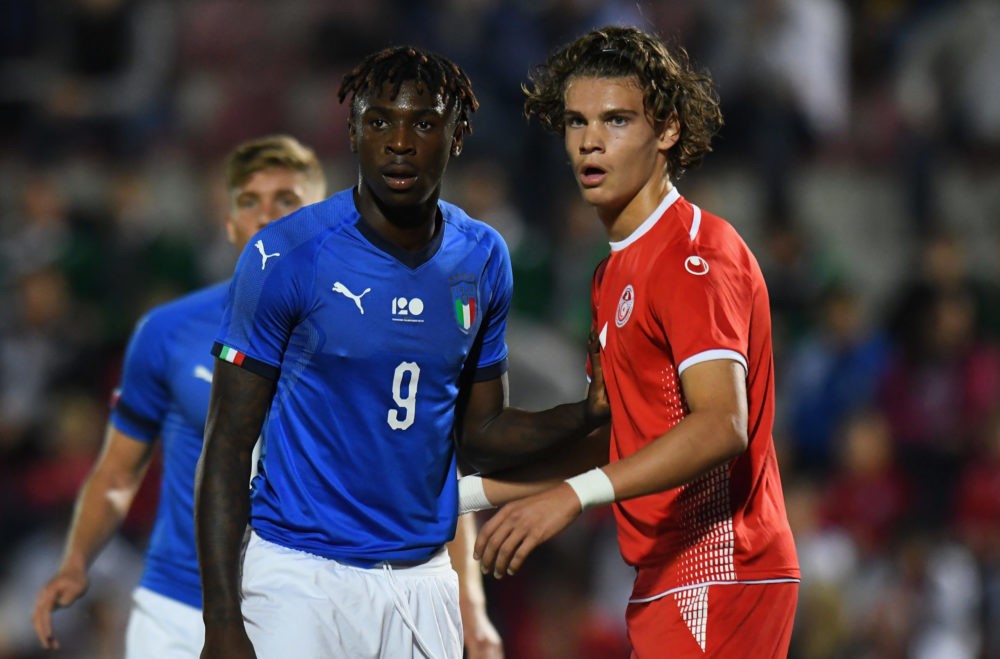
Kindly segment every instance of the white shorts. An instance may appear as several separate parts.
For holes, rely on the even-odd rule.
[[[148,659],[153,656],[159,659],[198,659],[204,643],[204,627],[201,610],[141,587],[133,592],[133,605],[126,630],[125,659]]]
[[[458,595],[458,578],[444,549],[428,561],[415,565],[384,564],[375,568],[360,568],[270,543],[251,533],[244,560],[242,588],[242,610],[248,634],[260,659],[325,659],[331,657],[358,659],[462,659],[463,641]]]

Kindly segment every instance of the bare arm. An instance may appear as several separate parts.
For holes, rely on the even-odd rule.
[[[714,360],[691,366],[681,376],[683,392],[691,413],[664,435],[633,454],[604,468],[614,487],[616,500],[620,501],[681,486],[744,452],[748,444],[748,428],[745,372],[739,363],[729,360]]]
[[[573,451],[562,454],[555,448],[570,440],[578,440],[608,422],[610,413],[600,360],[599,345],[593,334],[588,343],[592,374],[586,397],[581,401],[560,405],[544,411],[530,412],[508,406],[507,374],[498,379],[472,384],[461,410],[458,438],[458,446],[462,459],[479,471],[489,473],[527,463],[529,457],[534,461],[542,459],[551,461],[573,455]]]
[[[259,435],[274,392],[274,382],[217,358],[206,424],[204,445],[195,479],[195,530],[203,594],[203,616],[206,626],[206,639],[202,657],[224,657],[253,656],[243,623],[240,607],[240,551],[249,513],[248,483],[253,447]]]
[[[606,424],[589,433],[582,441],[558,446],[553,450],[540,456],[534,461],[510,469],[495,472],[482,479],[485,494],[490,503],[498,507],[515,500],[541,492],[561,482],[569,477],[608,463],[609,455],[610,424]]]
[[[477,528],[475,517],[471,515],[459,517],[455,537],[447,546],[452,565],[458,575],[461,615],[464,632],[464,642],[467,659],[503,659],[503,646],[500,636],[488,617],[481,572],[477,563],[471,555],[476,536]]]
[[[740,364],[728,360],[716,360],[695,365],[685,371],[681,379],[690,414],[666,433],[632,455],[602,467],[613,487],[615,500],[620,501],[681,486],[746,451],[748,440],[745,372]],[[475,553],[485,569],[492,570],[496,577],[516,572],[533,549],[565,529],[582,511],[580,500],[569,484],[561,483],[544,492],[510,504],[499,511],[484,525],[477,540]]]
[[[33,615],[34,628],[41,644],[47,649],[59,648],[59,643],[52,635],[52,613],[54,609],[71,605],[86,591],[88,584],[87,571],[100,551],[120,526],[143,479],[153,454],[153,444],[136,439],[118,430],[109,423],[106,428],[105,443],[97,462],[78,494],[73,518],[68,532],[63,558],[57,573],[37,594]]]

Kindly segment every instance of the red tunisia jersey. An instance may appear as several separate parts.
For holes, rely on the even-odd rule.
[[[681,487],[615,504],[620,548],[626,562],[640,568],[633,596],[637,600],[685,587],[717,583],[798,579],[799,573],[796,552],[786,515],[772,435],[774,416],[774,380],[769,301],[763,276],[753,255],[731,224],[688,203],[674,188],[650,217],[625,240],[611,244],[611,253],[596,269],[592,293],[593,314],[602,347],[602,363],[612,411],[611,461],[629,456],[661,436],[689,414],[679,376],[687,367],[707,360],[732,359],[743,365],[747,373],[749,443],[746,452]]]

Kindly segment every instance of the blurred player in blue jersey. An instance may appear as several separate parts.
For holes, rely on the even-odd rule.
[[[135,593],[126,639],[127,657],[197,657],[204,629],[200,618],[201,594],[193,527],[193,485],[195,468],[201,448],[214,362],[208,350],[222,314],[228,282],[222,282],[153,309],[139,321],[127,348],[121,382],[116,392],[101,455],[80,492],[59,571],[37,594],[33,624],[44,647],[59,647],[52,634],[51,615],[55,608],[68,606],[84,593],[88,583],[87,570],[100,550],[122,522],[146,473],[157,439],[162,442],[163,470],[157,514],[146,555],[144,574]],[[242,144],[227,158],[226,177],[231,196],[226,228],[229,240],[240,250],[263,225],[326,196],[326,180],[314,153],[290,137],[275,136]]]
[[[110,417],[104,450],[80,494],[61,567],[37,597],[33,622],[44,647],[59,647],[52,633],[52,610],[70,605],[86,591],[88,566],[121,523],[144,476],[158,437],[163,443],[163,471],[157,516],[146,557],[145,571],[135,595],[126,638],[126,657],[193,658],[200,654],[205,630],[201,617],[201,590],[194,542],[193,513],[194,472],[201,449],[213,367],[210,348],[221,318],[229,282],[219,283],[152,310],[139,323],[126,352],[122,379]],[[250,140],[240,145],[226,158],[225,177],[230,196],[230,210],[226,225],[229,240],[241,250],[265,224],[325,197],[327,183],[315,153],[289,136],[276,135]],[[479,571],[472,568],[463,575],[463,615],[471,638],[480,640],[480,646],[470,647],[470,656],[492,656],[473,651],[500,647],[499,638],[486,616]],[[467,564],[473,523],[462,527],[452,551],[459,569]]]
[[[534,414],[506,407],[506,323],[513,287],[508,249],[497,231],[438,198],[449,158],[460,154],[477,102],[466,74],[453,61],[405,45],[374,53],[344,77],[339,98],[350,98],[349,137],[360,164],[358,185],[263,228],[241,255],[213,353],[218,356],[196,488],[196,532],[204,598],[205,659],[254,657],[457,658],[463,656],[456,581],[441,548],[455,530],[457,506],[455,435],[476,466],[507,462],[581,435],[605,420],[591,399]],[[250,496],[245,487],[258,434],[264,447]],[[248,521],[252,531],[241,563],[242,538]]]

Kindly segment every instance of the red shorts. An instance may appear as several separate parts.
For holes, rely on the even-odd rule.
[[[629,603],[626,614],[627,625],[633,659],[708,657],[732,659],[784,659],[788,654],[798,593],[798,582],[785,583],[712,585],[669,594],[649,602]]]

